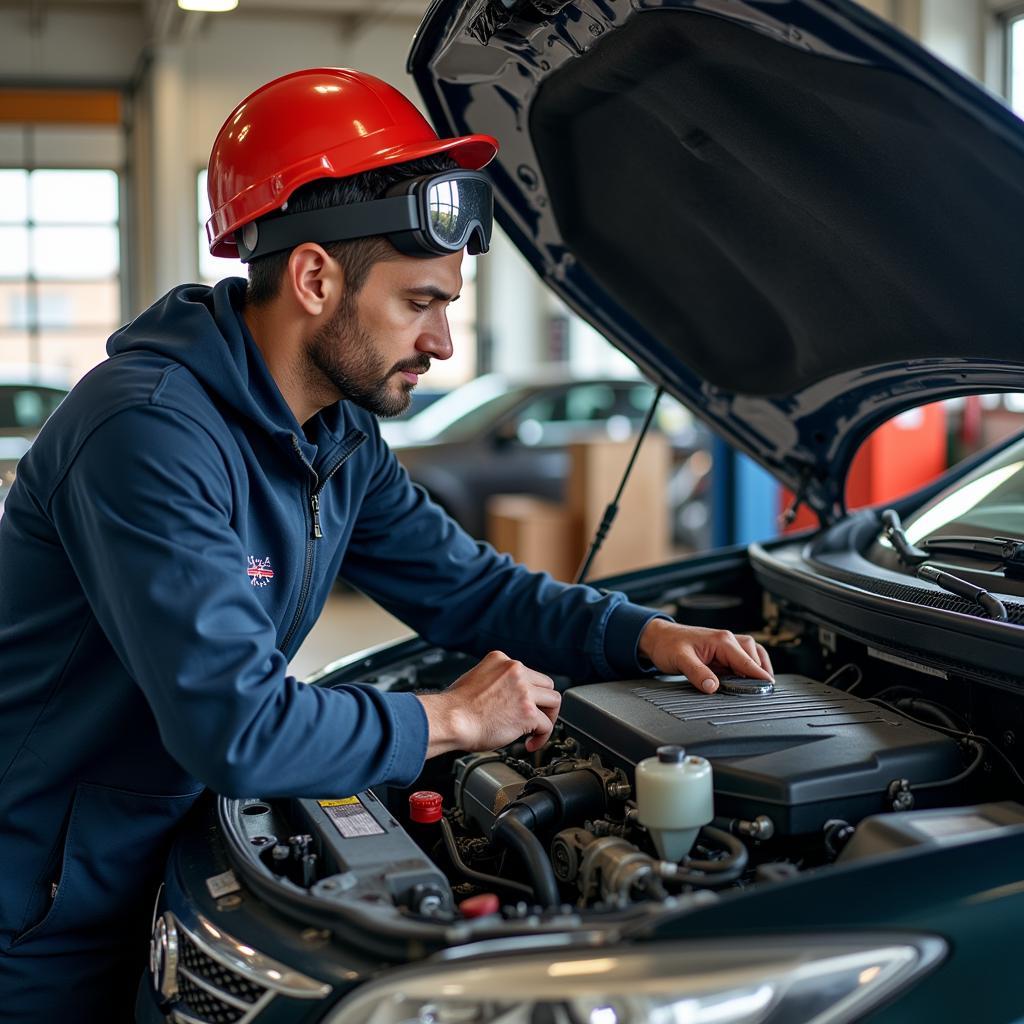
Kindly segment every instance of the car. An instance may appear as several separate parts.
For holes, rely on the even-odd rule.
[[[68,393],[72,383],[67,374],[58,369],[44,366],[0,365],[0,436],[33,437]]]
[[[15,436],[4,436],[0,433],[0,517],[2,517],[6,498],[15,479],[17,465],[22,456],[27,452],[31,442],[26,438]]]
[[[36,365],[0,365],[0,517],[2,517],[6,497],[15,479],[17,464],[46,420],[68,393],[72,384],[68,375],[58,369]]]
[[[414,790],[316,794],[317,800],[207,797],[175,842],[154,914],[151,969],[140,993],[140,1020],[449,1024],[499,1020],[582,1024],[746,1024],[1021,1020],[1018,954],[1024,905],[1024,556],[1024,439],[1017,437],[962,464],[888,508],[845,509],[844,483],[856,450],[882,422],[917,405],[961,395],[1024,390],[1019,307],[1024,125],[996,99],[859,6],[843,0],[642,0],[436,0],[418,30],[409,65],[439,132],[493,131],[503,143],[493,171],[498,221],[549,286],[712,428],[773,473],[820,520],[817,528],[598,581],[669,614],[752,634],[771,652],[775,690],[726,676],[720,693],[704,696],[678,677],[643,677],[577,685],[572,676],[556,680],[564,698],[552,742],[536,756],[520,746],[430,760]],[[323,687],[357,680],[389,690],[441,689],[467,668],[468,656],[415,638],[343,659],[313,681]]]
[[[626,440],[639,429],[654,399],[655,387],[640,378],[575,375],[565,367],[537,368],[528,375],[488,374],[472,379],[406,421],[381,421],[381,433],[415,482],[470,533],[478,538],[486,535],[486,508],[489,497],[504,493],[526,494],[554,501],[562,501],[569,472],[569,444],[587,439]],[[689,412],[669,396],[662,396],[652,426],[668,438],[674,451],[671,484],[675,541],[691,548],[707,547],[706,501],[709,439]]]

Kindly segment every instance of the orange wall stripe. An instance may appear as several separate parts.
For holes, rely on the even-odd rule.
[[[0,89],[0,123],[102,124],[117,125],[122,121],[122,96],[118,91],[78,90],[22,90]]]

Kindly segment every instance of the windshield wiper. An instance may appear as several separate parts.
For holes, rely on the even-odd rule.
[[[918,576],[957,596],[973,601],[983,608],[988,616],[999,621],[1007,621],[1008,617],[1005,605],[988,591],[972,584],[967,581],[929,565],[919,565],[916,571]]]
[[[1007,576],[1024,576],[1024,540],[1018,538],[1000,537],[987,537],[964,535],[944,535],[923,541],[922,545],[930,555],[941,552],[993,558],[1001,564]]]
[[[889,508],[880,513],[883,526],[882,534],[892,545],[900,562],[908,566],[915,566],[927,560],[929,553],[913,545],[908,539],[896,510]]]

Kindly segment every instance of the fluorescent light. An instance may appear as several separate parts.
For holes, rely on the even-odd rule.
[[[238,0],[177,0],[177,4],[180,9],[188,11],[207,12],[227,12],[235,9],[238,5]]]

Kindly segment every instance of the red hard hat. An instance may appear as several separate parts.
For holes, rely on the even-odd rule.
[[[449,153],[463,169],[480,169],[498,152],[497,140],[484,134],[441,139],[409,100],[396,89],[374,76],[346,68],[318,68],[293,72],[262,86],[237,105],[219,130],[211,154],[208,173],[208,191],[212,215],[205,226],[212,255],[236,257],[234,231],[281,206],[299,186],[321,177],[341,177],[441,153]]]

